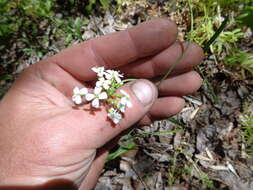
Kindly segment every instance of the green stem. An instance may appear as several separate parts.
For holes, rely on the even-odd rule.
[[[157,85],[158,88],[164,79],[165,80],[168,76],[169,76],[176,66],[177,65],[179,64],[184,56],[190,45],[190,43],[188,42],[186,47],[184,51],[182,53],[177,59],[175,63],[171,65],[171,66],[167,72],[162,78]]]
[[[129,82],[137,80],[138,79],[126,79],[121,81],[124,83]]]

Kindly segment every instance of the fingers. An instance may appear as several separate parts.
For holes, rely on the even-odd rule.
[[[189,71],[191,72],[186,73],[166,79],[160,85],[159,84],[158,91],[160,98],[157,99],[148,113],[140,122],[141,125],[145,125],[150,124],[153,120],[158,119],[169,117],[177,114],[183,108],[185,103],[184,99],[179,96],[181,96],[188,95],[193,93],[199,89],[202,83],[202,80],[198,73],[194,71]]]
[[[160,75],[164,75],[169,69],[177,60],[181,55],[182,53],[182,46],[177,42],[172,45],[160,53],[152,57],[140,60],[136,62],[129,64],[130,65],[120,67],[121,71],[128,74],[128,76],[146,78],[152,78]],[[191,43],[186,49],[187,45],[185,42],[184,47],[184,51],[186,51],[182,59],[181,60],[174,69],[172,73],[173,75],[185,72],[190,70],[201,62],[203,58],[203,51],[200,46],[194,43]]]
[[[176,114],[182,110],[185,104],[185,102],[183,98],[177,97],[173,97],[173,96],[171,97],[167,97],[159,98],[154,104],[150,110],[149,114],[150,114],[152,118],[164,118],[169,117]]]
[[[117,124],[111,123],[113,122],[107,118],[107,112],[104,108],[100,111],[95,111],[94,114],[85,112],[85,116],[81,117],[80,118],[86,126],[87,131],[85,131],[84,136],[84,143],[89,142],[88,144],[93,146],[88,148],[97,148],[103,146],[104,144],[112,139],[141,119],[149,110],[153,104],[157,97],[157,90],[153,83],[146,80],[141,79],[129,84],[127,84],[121,88],[128,94],[129,94],[131,103],[133,107],[127,108],[123,116],[122,120]]]
[[[83,81],[94,79],[95,76],[90,67],[99,66],[104,66],[107,68],[114,68],[147,56],[151,56],[166,48],[171,44],[174,43],[177,37],[177,28],[174,23],[166,19],[156,19],[151,21],[143,23],[125,31],[115,33],[85,42],[63,51],[49,60],[49,61],[59,65],[61,67],[66,71],[70,73],[76,78]]]
[[[198,90],[202,84],[202,80],[198,73],[194,71],[191,71],[186,73],[172,77],[163,81],[159,86],[159,96],[181,96],[191,94]]]
[[[138,124],[141,125],[148,125],[154,121],[158,119],[164,119],[172,116],[178,113],[182,110],[185,105],[185,102],[183,98],[179,97],[164,97],[156,100],[149,112],[142,118]]]

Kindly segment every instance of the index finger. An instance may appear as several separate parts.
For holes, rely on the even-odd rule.
[[[114,33],[94,39],[88,41],[67,49],[49,59],[49,62],[55,63],[79,80],[83,81],[92,80],[95,78],[95,73],[91,71],[91,68],[95,66],[104,66],[107,68],[115,68],[137,60],[144,57],[151,56],[161,51],[169,46],[176,41],[177,35],[177,28],[175,23],[166,19],[155,19],[148,22],[143,23],[124,31]]]

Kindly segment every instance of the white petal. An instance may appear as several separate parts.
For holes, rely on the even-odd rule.
[[[77,95],[73,95],[72,97],[72,101],[75,102],[76,98]]]
[[[97,81],[96,83],[96,87],[101,87],[103,85],[102,81]]]
[[[116,124],[118,124],[119,123],[121,119],[120,119],[115,115],[118,113],[112,113],[114,114],[109,114],[108,117]]]
[[[106,115],[111,119],[112,118],[112,114],[110,110],[109,109],[109,113]]]
[[[107,73],[105,73],[105,78],[109,80],[111,80],[113,77],[111,74]]]
[[[80,91],[78,87],[75,87],[73,90],[74,95],[75,94],[79,94]]]
[[[113,109],[110,109],[108,114],[106,115],[116,124],[118,124],[122,118],[122,115],[116,111],[116,110],[112,108]]]
[[[93,67],[91,68],[92,70],[93,71],[95,72],[98,73],[104,70],[104,67]]]
[[[88,93],[88,89],[87,88],[84,88],[80,89],[80,93],[79,91],[80,95],[86,95]]]
[[[104,72],[105,67],[104,69],[104,67],[99,67],[99,71],[102,72]]]
[[[122,115],[120,113],[116,113],[116,118],[120,120],[122,119]]]
[[[110,88],[111,82],[110,80],[105,80],[103,84],[103,88],[107,90]]]
[[[92,103],[92,107],[97,108],[101,107],[99,105],[99,100],[100,99],[96,98],[92,101],[91,105]]]
[[[120,100],[120,104],[125,105],[127,104],[128,100],[128,98],[124,97],[123,96]]]
[[[97,73],[98,71],[98,67],[92,67],[91,70]]]
[[[111,87],[106,83],[104,83],[103,86],[104,89],[107,90]]]
[[[113,75],[114,71],[112,70],[107,70],[105,71],[111,75]]]
[[[104,67],[93,67],[92,70],[93,71],[98,74],[97,75],[97,76],[102,77],[103,77],[104,73]]]
[[[101,87],[95,87],[94,92],[95,95],[97,95],[101,93],[102,89]]]
[[[111,80],[105,80],[105,84],[106,82],[109,86],[112,82]]]
[[[117,83],[121,83],[122,80],[117,76],[115,76],[115,79]]]
[[[119,120],[115,118],[114,117],[113,121],[116,125],[117,124],[121,121]]]
[[[130,108],[133,106],[131,102],[132,101],[128,101],[127,103],[127,107]]]
[[[102,83],[106,81],[105,78],[101,77],[100,79],[99,77],[99,81],[103,82]]]
[[[108,97],[107,93],[106,92],[102,92],[102,93],[98,95],[98,98],[102,100],[105,99],[109,98]]]
[[[128,95],[124,90],[120,90],[121,93],[127,97],[129,97],[129,93]]]
[[[104,73],[102,72],[100,72],[96,75],[99,77],[103,77]]]
[[[81,104],[82,103],[82,99],[81,96],[77,95],[75,95],[72,97],[72,101],[73,100],[75,104]]]
[[[95,98],[95,95],[93,94],[88,93],[87,95],[86,93],[85,99],[88,101],[90,101]]]
[[[126,107],[125,106],[121,106],[119,110],[123,113],[126,111]]]
[[[113,119],[113,121],[115,124],[119,123],[122,118],[122,115],[118,113],[116,113]]]

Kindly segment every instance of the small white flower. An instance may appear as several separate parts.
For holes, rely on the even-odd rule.
[[[117,71],[111,70],[106,70],[105,74],[104,72],[106,79],[110,80],[115,79],[117,83],[120,83],[118,84],[122,83],[121,80],[121,78],[124,76]]]
[[[216,20],[214,21],[218,23],[216,24],[221,24],[225,19],[225,18],[219,15],[214,18]]]
[[[82,103],[83,101],[82,97],[86,95],[87,93],[88,95],[88,90],[87,88],[83,88],[79,89],[80,88],[76,87],[73,89],[73,93],[72,100],[76,105],[77,103],[77,105]]]
[[[103,77],[99,78],[99,79],[96,83],[96,87],[102,87],[106,90],[108,90],[109,89],[111,84],[111,80],[107,80]]]
[[[98,74],[96,75],[99,77],[103,77],[105,73],[104,69],[105,71],[104,67],[92,67],[92,71],[93,71]]]
[[[117,105],[117,108],[123,113],[125,112],[127,107],[129,108],[132,107],[132,104],[130,100],[130,96],[123,90],[120,90],[120,92],[124,95],[119,101]]]
[[[102,92],[102,88],[100,87],[95,87],[93,95],[92,93],[85,94],[87,95],[85,97],[87,101],[92,101],[91,103],[92,107],[97,108],[101,107],[100,106],[99,100],[100,102],[100,100],[104,100],[108,98],[108,96],[106,92]]]
[[[113,108],[112,108],[107,112],[110,112],[106,115],[116,124],[118,124],[122,118],[122,116],[118,111]]]

